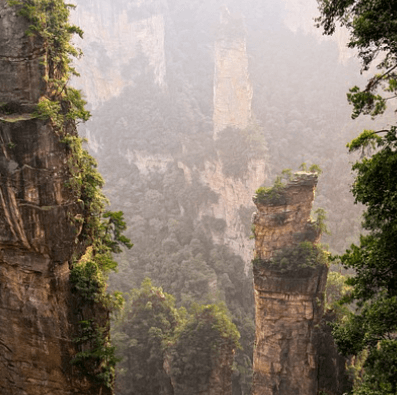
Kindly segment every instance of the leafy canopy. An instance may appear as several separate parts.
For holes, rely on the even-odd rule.
[[[147,278],[142,283],[140,289],[133,289],[126,304],[115,323],[113,331],[118,343],[120,353],[123,359],[119,366],[120,373],[118,383],[119,390],[123,393],[127,393],[145,395],[161,393],[162,389],[170,387],[171,377],[178,393],[192,393],[202,386],[206,388],[213,366],[213,361],[225,347],[230,351],[240,346],[238,340],[240,335],[236,327],[232,322],[228,310],[224,304],[199,305],[193,303],[188,313],[184,307],[177,309],[175,305],[175,298],[171,295],[164,292],[161,287],[153,286],[151,280]],[[164,369],[165,363],[169,366],[168,371]]]
[[[376,131],[366,130],[347,145],[350,151],[362,150],[362,158],[353,165],[356,177],[351,190],[357,203],[363,203],[366,207],[362,226],[367,232],[360,237],[360,245],[353,245],[340,258],[344,267],[355,269],[355,275],[348,279],[346,284],[353,288],[343,299],[344,303],[355,302],[357,312],[347,314],[342,321],[335,325],[333,335],[340,351],[347,355],[358,355],[364,352],[368,355],[364,365],[365,373],[353,390],[354,394],[397,394],[397,341],[395,335],[397,331],[397,161],[397,127],[393,125],[388,128]],[[318,26],[323,28],[325,34],[333,34],[338,23],[347,28],[350,33],[349,47],[357,49],[362,62],[363,70],[368,70],[375,60],[378,73],[371,77],[363,89],[356,86],[351,88],[347,96],[349,103],[353,106],[352,119],[366,113],[374,117],[383,113],[389,100],[396,97],[397,87],[397,0],[318,0],[321,15],[317,20]]]
[[[318,27],[322,27],[327,35],[333,34],[338,23],[348,29],[350,36],[348,47],[357,49],[362,62],[362,69],[367,71],[374,60],[378,59],[376,67],[379,71],[368,82],[364,89],[354,86],[347,95],[349,103],[353,105],[352,117],[356,118],[361,114],[368,114],[375,116],[383,113],[386,108],[386,102],[392,98],[396,97],[397,89],[397,65],[396,61],[397,49],[397,20],[395,13],[397,6],[397,0],[318,0],[319,8],[321,15],[316,19]],[[379,91],[386,93],[385,97]]]

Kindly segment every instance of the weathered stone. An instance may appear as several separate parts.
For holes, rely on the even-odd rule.
[[[61,143],[48,122],[37,120],[10,122],[0,122],[1,151],[0,156],[0,349],[0,394],[59,395],[76,393],[80,387],[83,393],[90,393],[88,383],[79,383],[78,371],[73,372],[70,362],[76,351],[73,341],[76,331],[77,316],[73,318],[72,305],[73,301],[69,281],[69,262],[75,249],[75,240],[80,230],[71,219],[80,213],[81,208],[64,185],[69,177],[66,164],[68,156],[67,147]]]
[[[0,395],[69,395],[73,394],[90,395],[109,395],[110,390],[98,387],[94,381],[86,378],[70,363],[78,350],[74,341],[80,320],[98,316],[97,323],[104,324],[107,318],[107,311],[100,307],[91,305],[87,306],[71,293],[69,265],[78,246],[75,241],[81,230],[75,217],[81,215],[82,207],[66,185],[70,177],[68,162],[70,152],[54,130],[50,121],[34,119],[29,112],[45,90],[43,79],[46,71],[39,61],[43,48],[39,39],[25,36],[28,25],[27,20],[17,15],[14,8],[9,7],[6,0],[0,0],[0,101],[8,106],[0,117]],[[8,110],[22,114],[7,115]]]
[[[302,241],[319,242],[319,233],[310,221],[310,215],[317,179],[316,174],[298,173],[296,178],[279,191],[277,198],[266,201],[253,199],[259,211],[254,215],[255,233],[255,243],[254,280],[256,311],[256,344],[254,353],[253,395],[316,395],[318,388],[318,352],[315,347],[316,336],[323,312],[322,300],[326,282],[328,267],[324,264],[308,265],[304,262],[289,262],[286,266],[272,263],[272,258],[283,249],[297,247]]]
[[[46,90],[46,84],[43,78],[46,72],[45,66],[43,64],[43,53],[44,55],[43,43],[36,36],[26,35],[29,25],[28,21],[18,15],[15,7],[10,7],[6,0],[0,0],[0,104],[14,101],[28,107],[36,103]]]

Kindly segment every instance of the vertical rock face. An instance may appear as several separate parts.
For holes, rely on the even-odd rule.
[[[313,243],[318,241],[319,233],[309,219],[318,175],[307,173],[298,173],[293,181],[283,188],[264,197],[257,196],[254,201],[259,211],[254,215],[255,237],[254,283],[256,310],[256,346],[254,352],[254,372],[253,395],[301,395],[316,394],[318,389],[318,354],[315,345],[319,324],[323,313],[322,303],[328,268],[320,259],[321,253]]]
[[[246,47],[246,41],[242,19],[230,15],[229,11],[225,8],[222,14],[219,30],[219,37],[215,45],[215,67],[214,90],[214,111],[213,118],[215,139],[218,132],[229,126],[233,126],[239,129],[244,129],[248,126],[251,119],[252,85],[249,78],[248,65],[248,57]]]
[[[157,0],[150,2],[135,1],[107,2],[100,2],[92,0],[80,0],[75,3],[79,5],[72,14],[73,21],[79,26],[83,26],[85,31],[84,42],[77,43],[84,48],[85,57],[78,66],[79,70],[84,70],[84,77],[73,82],[89,97],[90,104],[93,109],[110,99],[119,95],[126,86],[134,86],[135,80],[142,77],[142,69],[137,65],[140,61],[149,72],[160,89],[165,87],[166,67],[166,60],[164,47],[165,33],[165,19],[167,15],[167,2],[163,0]],[[138,15],[142,15],[141,19]]]
[[[213,356],[213,364],[214,368],[211,373],[209,387],[208,391],[208,395],[232,395],[232,370],[234,359],[234,350],[230,347],[226,346],[223,350],[220,351],[218,355]],[[200,391],[200,395],[202,394]]]
[[[75,240],[80,231],[73,218],[81,213],[81,207],[65,185],[70,176],[67,164],[69,154],[65,144],[61,144],[50,122],[33,118],[28,112],[42,95],[45,88],[43,81],[45,69],[40,63],[41,48],[39,40],[24,35],[29,23],[15,13],[15,9],[8,6],[6,0],[0,0],[0,101],[3,109],[0,113],[0,394],[5,395],[44,395],[97,394],[96,390],[92,391],[90,383],[81,378],[70,362],[77,351],[73,341],[76,331],[77,318],[72,315],[73,298],[70,291],[69,276],[69,262],[75,249]]]
[[[217,39],[214,44],[215,48],[214,56],[215,60],[213,121],[214,139],[217,140],[223,131],[223,137],[227,136],[228,131],[237,130],[243,135],[249,136],[248,128],[255,129],[251,124],[252,120],[251,105],[253,92],[248,69],[249,67],[243,16],[240,14],[232,16],[225,6],[221,14]],[[218,160],[214,163],[206,162],[204,170],[201,175],[201,180],[219,195],[218,201],[210,206],[206,205],[201,211],[201,215],[209,215],[226,221],[225,231],[221,235],[213,234],[213,240],[220,244],[226,244],[232,249],[234,253],[241,256],[246,264],[247,272],[252,249],[252,242],[244,231],[244,226],[238,214],[238,210],[242,207],[248,210],[253,209],[252,205],[247,205],[250,199],[251,191],[256,189],[266,178],[266,163],[262,154],[259,158],[255,157],[248,159],[245,164],[241,163],[239,167],[247,172],[236,177],[228,175],[222,160]],[[218,156],[222,157],[218,150]]]
[[[2,147],[0,162],[1,179],[0,184],[0,346],[0,393],[5,394],[27,394],[31,395],[52,394],[68,394],[72,392],[70,361],[75,350],[72,342],[73,328],[70,323],[69,310],[71,298],[69,283],[69,261],[73,251],[72,247],[78,230],[70,224],[70,216],[78,213],[78,207],[68,197],[63,185],[67,178],[65,170],[66,153],[49,125],[37,120],[28,120],[12,123],[0,122],[0,135]]]
[[[33,36],[27,37],[25,33],[29,25],[27,21],[17,15],[15,9],[6,6],[7,0],[0,0],[0,7],[0,103],[14,101],[27,105],[35,103],[45,90],[45,84],[42,77],[45,71],[40,58],[43,54],[42,42]]]

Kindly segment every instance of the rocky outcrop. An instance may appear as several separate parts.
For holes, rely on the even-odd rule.
[[[294,179],[283,188],[275,188],[253,199],[259,211],[254,215],[255,235],[254,282],[256,310],[256,345],[254,351],[254,366],[253,395],[299,395],[316,394],[318,389],[318,351],[315,346],[319,326],[323,312],[323,299],[328,269],[323,259],[322,251],[314,245],[319,239],[319,232],[309,218],[318,175],[309,173],[298,173]]]
[[[46,69],[42,63],[43,48],[42,44],[38,38],[33,36],[27,36],[25,33],[29,26],[27,21],[17,15],[15,8],[7,7],[7,0],[0,0],[0,7],[0,104],[10,102],[17,102],[23,105],[34,105],[47,88],[43,78]]]
[[[243,21],[241,16],[232,16],[226,7],[225,7],[221,15],[218,38],[215,44],[215,66],[214,89],[214,111],[213,115],[214,131],[215,139],[219,131],[231,126],[241,129],[246,129],[251,119],[251,105],[253,93],[252,86],[249,76],[245,31]]]
[[[32,110],[46,88],[43,78],[47,70],[42,64],[42,46],[39,39],[25,35],[29,22],[21,17],[4,0],[0,0],[0,212],[0,394],[5,395],[49,395],[98,394],[98,388],[71,365],[71,361],[77,350],[74,340],[80,318],[73,312],[78,300],[72,295],[69,279],[69,264],[76,249],[76,239],[80,231],[80,225],[73,219],[81,214],[82,208],[65,185],[71,176],[68,169],[69,149],[61,142],[50,121],[37,119],[32,116]],[[101,390],[102,395],[111,392]]]
[[[213,109],[213,117],[214,139],[218,140],[217,149],[218,160],[212,162],[207,161],[200,178],[207,185],[218,195],[218,201],[201,209],[200,216],[206,215],[225,220],[226,224],[225,230],[219,234],[213,231],[212,238],[216,243],[228,245],[234,253],[242,257],[245,263],[245,269],[248,273],[252,247],[252,241],[247,236],[244,223],[238,213],[241,208],[251,213],[255,210],[252,204],[248,204],[251,194],[266,178],[267,164],[264,158],[264,152],[253,154],[254,149],[242,146],[255,136],[251,108],[253,92],[249,74],[249,64],[246,43],[244,20],[241,13],[233,16],[225,5],[221,13],[214,53],[215,63]],[[245,154],[238,165],[240,172],[237,177],[228,173],[228,166],[224,162],[219,148],[223,146],[224,142],[219,143],[220,136],[230,140],[236,137],[229,133],[233,131],[239,131],[243,144],[234,152],[229,152],[225,155],[239,155],[241,151]],[[262,140],[263,148],[266,144]]]
[[[73,22],[79,26],[83,26],[85,33],[83,42],[76,41],[84,48],[85,57],[77,67],[85,76],[72,83],[82,89],[89,99],[90,105],[95,108],[104,102],[120,95],[123,89],[134,84],[134,79],[141,78],[142,70],[137,64],[144,59],[144,67],[149,70],[155,82],[161,89],[165,88],[166,62],[164,47],[165,33],[165,22],[167,7],[166,1],[158,0],[148,3],[127,1],[104,3],[92,0],[79,0],[77,9],[71,14]],[[143,15],[142,19],[136,16]]]

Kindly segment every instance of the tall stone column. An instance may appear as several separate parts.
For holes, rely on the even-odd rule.
[[[256,310],[256,344],[254,350],[254,364],[253,395],[316,395],[318,387],[318,353],[315,346],[318,328],[323,314],[323,295],[325,288],[328,269],[322,251],[316,247],[319,237],[319,231],[310,218],[310,214],[317,180],[316,173],[295,173],[295,178],[284,187],[256,196],[254,200],[258,210],[254,217],[255,235],[254,283]]]
[[[38,37],[25,35],[30,23],[4,0],[0,0],[0,394],[5,395],[33,395],[110,394],[108,390],[100,390],[71,365],[71,360],[77,351],[74,339],[80,317],[75,316],[76,298],[72,295],[69,279],[69,265],[77,246],[75,241],[80,231],[80,225],[72,219],[82,213],[82,207],[66,185],[70,177],[67,161],[71,153],[54,130],[51,121],[37,119],[34,115],[34,108],[46,89],[45,76],[47,71],[43,63],[43,44]],[[107,317],[107,311],[97,311],[96,306],[87,306],[91,310]]]

